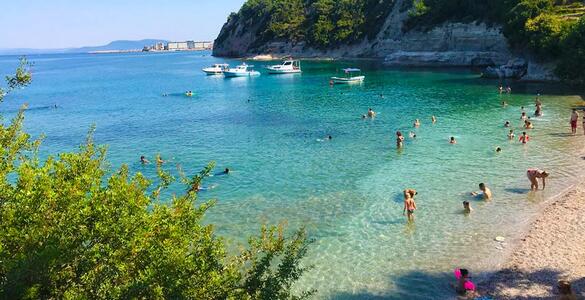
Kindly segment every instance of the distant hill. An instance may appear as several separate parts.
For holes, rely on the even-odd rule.
[[[167,43],[167,40],[153,39],[145,39],[143,40],[134,41],[128,40],[119,40],[111,42],[109,44],[101,46],[91,46],[76,48],[48,49],[17,48],[7,49],[0,49],[0,55],[14,55],[37,54],[45,54],[68,53],[84,53],[96,51],[119,50],[127,50],[142,49],[146,45],[151,45],[160,42]]]

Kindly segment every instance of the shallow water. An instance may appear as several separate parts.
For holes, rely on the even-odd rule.
[[[157,152],[169,161],[167,167],[175,176],[177,163],[191,175],[211,160],[215,160],[219,169],[230,167],[234,174],[209,178],[205,185],[217,185],[216,189],[200,194],[203,199],[218,198],[218,205],[209,212],[207,221],[217,224],[217,231],[233,244],[245,241],[246,236],[257,233],[261,222],[274,223],[285,220],[292,229],[304,225],[316,240],[305,262],[316,266],[303,279],[298,288],[317,288],[319,298],[361,299],[379,296],[401,298],[440,298],[451,294],[446,282],[453,267],[465,266],[473,270],[489,270],[495,266],[486,258],[498,258],[504,253],[493,240],[496,235],[514,239],[544,201],[580,181],[583,165],[583,131],[576,137],[567,135],[570,107],[583,104],[579,97],[561,96],[566,93],[546,86],[512,83],[513,95],[499,95],[496,91],[497,82],[481,80],[472,72],[452,70],[402,70],[378,68],[373,62],[354,62],[350,65],[362,67],[367,77],[365,84],[329,87],[328,79],[336,70],[351,64],[342,62],[303,62],[304,74],[227,79],[204,75],[199,69],[216,62],[224,62],[205,53],[171,53],[161,54],[56,55],[28,57],[34,64],[34,85],[8,97],[0,106],[2,115],[13,115],[24,101],[31,107],[26,115],[26,129],[34,135],[47,134],[42,149],[43,156],[77,148],[92,124],[96,124],[95,141],[109,145],[108,158],[114,168],[125,162],[135,171],[155,177],[154,165],[141,166],[137,161],[141,154],[153,160]],[[521,105],[531,115],[534,110],[534,94],[543,92],[545,117],[533,118],[536,129],[529,131],[532,141],[527,145],[508,141],[503,123],[510,119],[519,136]],[[545,192],[529,193],[525,172],[528,167],[544,168],[552,173]],[[408,225],[403,216],[401,192],[405,187],[419,190],[415,223]],[[496,195],[491,202],[476,201],[467,194],[485,181]],[[0,57],[0,73],[9,73],[16,65],[16,57]],[[396,150],[394,133],[398,129],[408,136],[403,150]],[[461,213],[462,200],[470,200],[475,210],[469,217]],[[360,119],[369,106],[380,114],[373,120]],[[422,126],[416,130],[412,125],[415,118],[421,118]],[[170,191],[181,193],[185,187],[175,184]],[[459,143],[451,146],[447,139],[454,135]],[[317,141],[328,135],[334,136],[332,142]],[[417,139],[408,139],[409,130],[417,133]],[[191,89],[196,94],[190,98],[182,93]],[[434,126],[429,120],[436,114],[438,121]],[[499,145],[504,150],[498,154],[494,151]],[[509,105],[503,108],[500,104],[504,99]]]

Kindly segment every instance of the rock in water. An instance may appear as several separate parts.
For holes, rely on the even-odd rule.
[[[497,67],[487,67],[483,73],[481,77],[488,78],[496,78],[500,79],[509,78],[520,79],[526,74],[528,65],[527,61],[523,59],[519,58],[510,60],[504,65]]]

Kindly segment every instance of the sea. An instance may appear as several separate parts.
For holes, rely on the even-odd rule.
[[[161,154],[165,169],[178,179],[180,170],[192,176],[213,160],[217,172],[229,167],[230,175],[207,177],[198,201],[218,200],[205,217],[232,250],[246,244],[248,236],[259,234],[261,224],[285,224],[289,233],[304,226],[313,241],[302,264],[313,266],[294,287],[299,291],[316,289],[315,299],[440,299],[455,295],[449,285],[453,280],[453,268],[466,267],[476,279],[498,268],[544,204],[583,180],[585,135],[580,123],[577,136],[570,135],[569,121],[571,108],[584,106],[582,98],[570,88],[558,85],[481,79],[477,70],[388,68],[378,61],[302,61],[302,74],[270,75],[263,68],[276,62],[247,62],[263,73],[259,77],[231,78],[205,75],[200,69],[215,63],[238,65],[242,61],[212,57],[210,52],[179,52],[171,53],[75,54],[31,55],[33,84],[8,95],[0,107],[5,123],[27,102],[25,129],[34,137],[44,137],[39,154],[44,158],[65,151],[77,151],[93,126],[95,143],[108,146],[108,169],[113,172],[124,164],[157,182],[155,164],[140,164],[140,155],[151,161]],[[361,68],[366,78],[362,84],[330,85],[330,78],[348,67]],[[531,192],[525,170],[535,167],[551,172],[544,191]],[[403,213],[403,189],[417,189],[415,220],[408,223]],[[516,140],[523,130],[522,111],[526,112],[536,128],[527,131],[531,139],[527,145]],[[17,56],[0,56],[0,75],[11,73],[19,63]],[[470,195],[483,181],[494,193],[492,201],[484,201]],[[186,187],[178,180],[165,192],[163,200],[186,191]],[[543,104],[544,117],[533,117],[538,93]],[[403,149],[396,148],[396,131],[401,131],[406,137]],[[505,121],[510,121],[517,137],[509,141]],[[361,119],[370,107],[378,113],[376,119]],[[461,202],[470,201],[474,211],[464,215]],[[513,88],[511,94],[497,92],[499,84]],[[457,144],[449,144],[450,137],[455,137]],[[419,118],[421,127],[412,125]]]

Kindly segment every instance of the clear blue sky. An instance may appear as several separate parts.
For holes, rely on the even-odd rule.
[[[60,48],[102,45],[114,40],[135,40],[148,38],[178,40],[214,40],[230,12],[237,11],[246,0],[81,0],[17,0],[15,1],[2,1],[0,8],[0,48]]]

